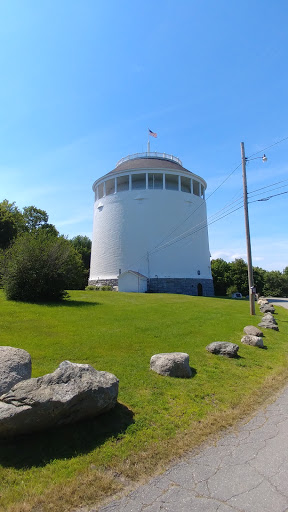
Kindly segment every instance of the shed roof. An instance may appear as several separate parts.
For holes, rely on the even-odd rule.
[[[122,276],[128,273],[134,274],[135,276],[140,277],[146,279],[147,279],[147,277],[140,273],[132,270],[128,270],[124,272],[120,274],[119,273],[118,279]]]

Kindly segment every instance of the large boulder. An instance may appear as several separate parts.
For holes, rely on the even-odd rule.
[[[230,342],[216,341],[218,342],[213,342],[206,346],[206,350],[214,354],[221,355],[232,358],[237,357],[237,353],[239,349],[239,345]]]
[[[268,313],[268,312],[273,314],[274,312],[275,314],[275,309],[273,305],[271,304],[263,304],[265,305],[260,305],[260,311],[263,313]]]
[[[88,364],[76,364],[64,360],[53,373],[19,382],[7,393],[0,397],[0,437],[15,436],[21,434],[45,429],[56,426],[75,422],[85,418],[91,418],[109,410],[116,405],[118,393],[118,379],[112,374],[102,371],[98,371]]]
[[[277,322],[271,313],[268,313],[264,315],[261,321],[258,325],[260,327],[272,329],[276,331],[280,331],[279,330],[277,323]]]
[[[29,353],[22,349],[12,347],[8,346],[0,346],[0,366],[1,370],[0,375],[0,396],[5,393],[9,391],[14,385],[23,380],[31,378],[31,372],[32,366],[31,361],[31,357]]]
[[[255,336],[261,337],[263,336],[263,332],[255,326],[249,325],[250,326],[245,326],[243,330],[245,334]]]
[[[189,365],[189,356],[187,353],[177,352],[171,353],[162,353],[153,355],[150,360],[150,369],[161,375],[165,376],[185,378],[190,378],[192,375],[192,371]]]
[[[266,312],[268,313],[265,313],[262,319],[262,320],[269,321],[275,324],[276,326],[277,324],[277,322],[275,318],[271,312]]]
[[[266,298],[262,297],[260,297],[257,302],[259,305],[269,304],[269,302]]]
[[[247,335],[243,337],[242,336],[241,343],[248,345],[255,346],[261,348],[265,347],[264,346],[263,342],[263,338],[258,336],[252,335]]]

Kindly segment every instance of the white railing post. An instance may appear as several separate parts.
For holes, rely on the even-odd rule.
[[[129,155],[119,160],[116,165],[116,168],[126,161],[128,161],[137,158],[160,158],[170,160],[177,163],[182,166],[182,163],[180,159],[171,155],[164,153],[153,152],[149,153],[145,152],[146,153],[138,153]]]

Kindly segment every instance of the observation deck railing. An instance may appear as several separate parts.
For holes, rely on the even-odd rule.
[[[129,155],[119,160],[116,165],[116,168],[121,164],[125,162],[133,159],[142,158],[159,158],[167,160],[172,161],[182,166],[182,163],[180,159],[172,155],[164,153],[154,152],[145,152],[143,153],[138,153]]]

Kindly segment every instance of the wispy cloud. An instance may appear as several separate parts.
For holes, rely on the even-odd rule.
[[[253,237],[252,252],[252,260],[254,266],[259,266],[267,270],[278,270],[282,271],[288,264],[288,240],[284,239],[280,239],[276,240],[269,237],[266,238],[262,237]],[[223,249],[216,246],[214,241],[214,247],[211,251],[212,259],[222,258],[226,261],[233,261],[238,258],[241,258],[247,261],[247,256],[246,249],[243,245],[243,241],[236,240],[230,242],[231,249]],[[244,250],[238,249],[241,243]]]
[[[82,215],[76,216],[62,220],[58,221],[56,220],[55,222],[56,226],[61,227],[76,224],[78,224],[82,222],[91,221],[91,212],[90,215]]]

